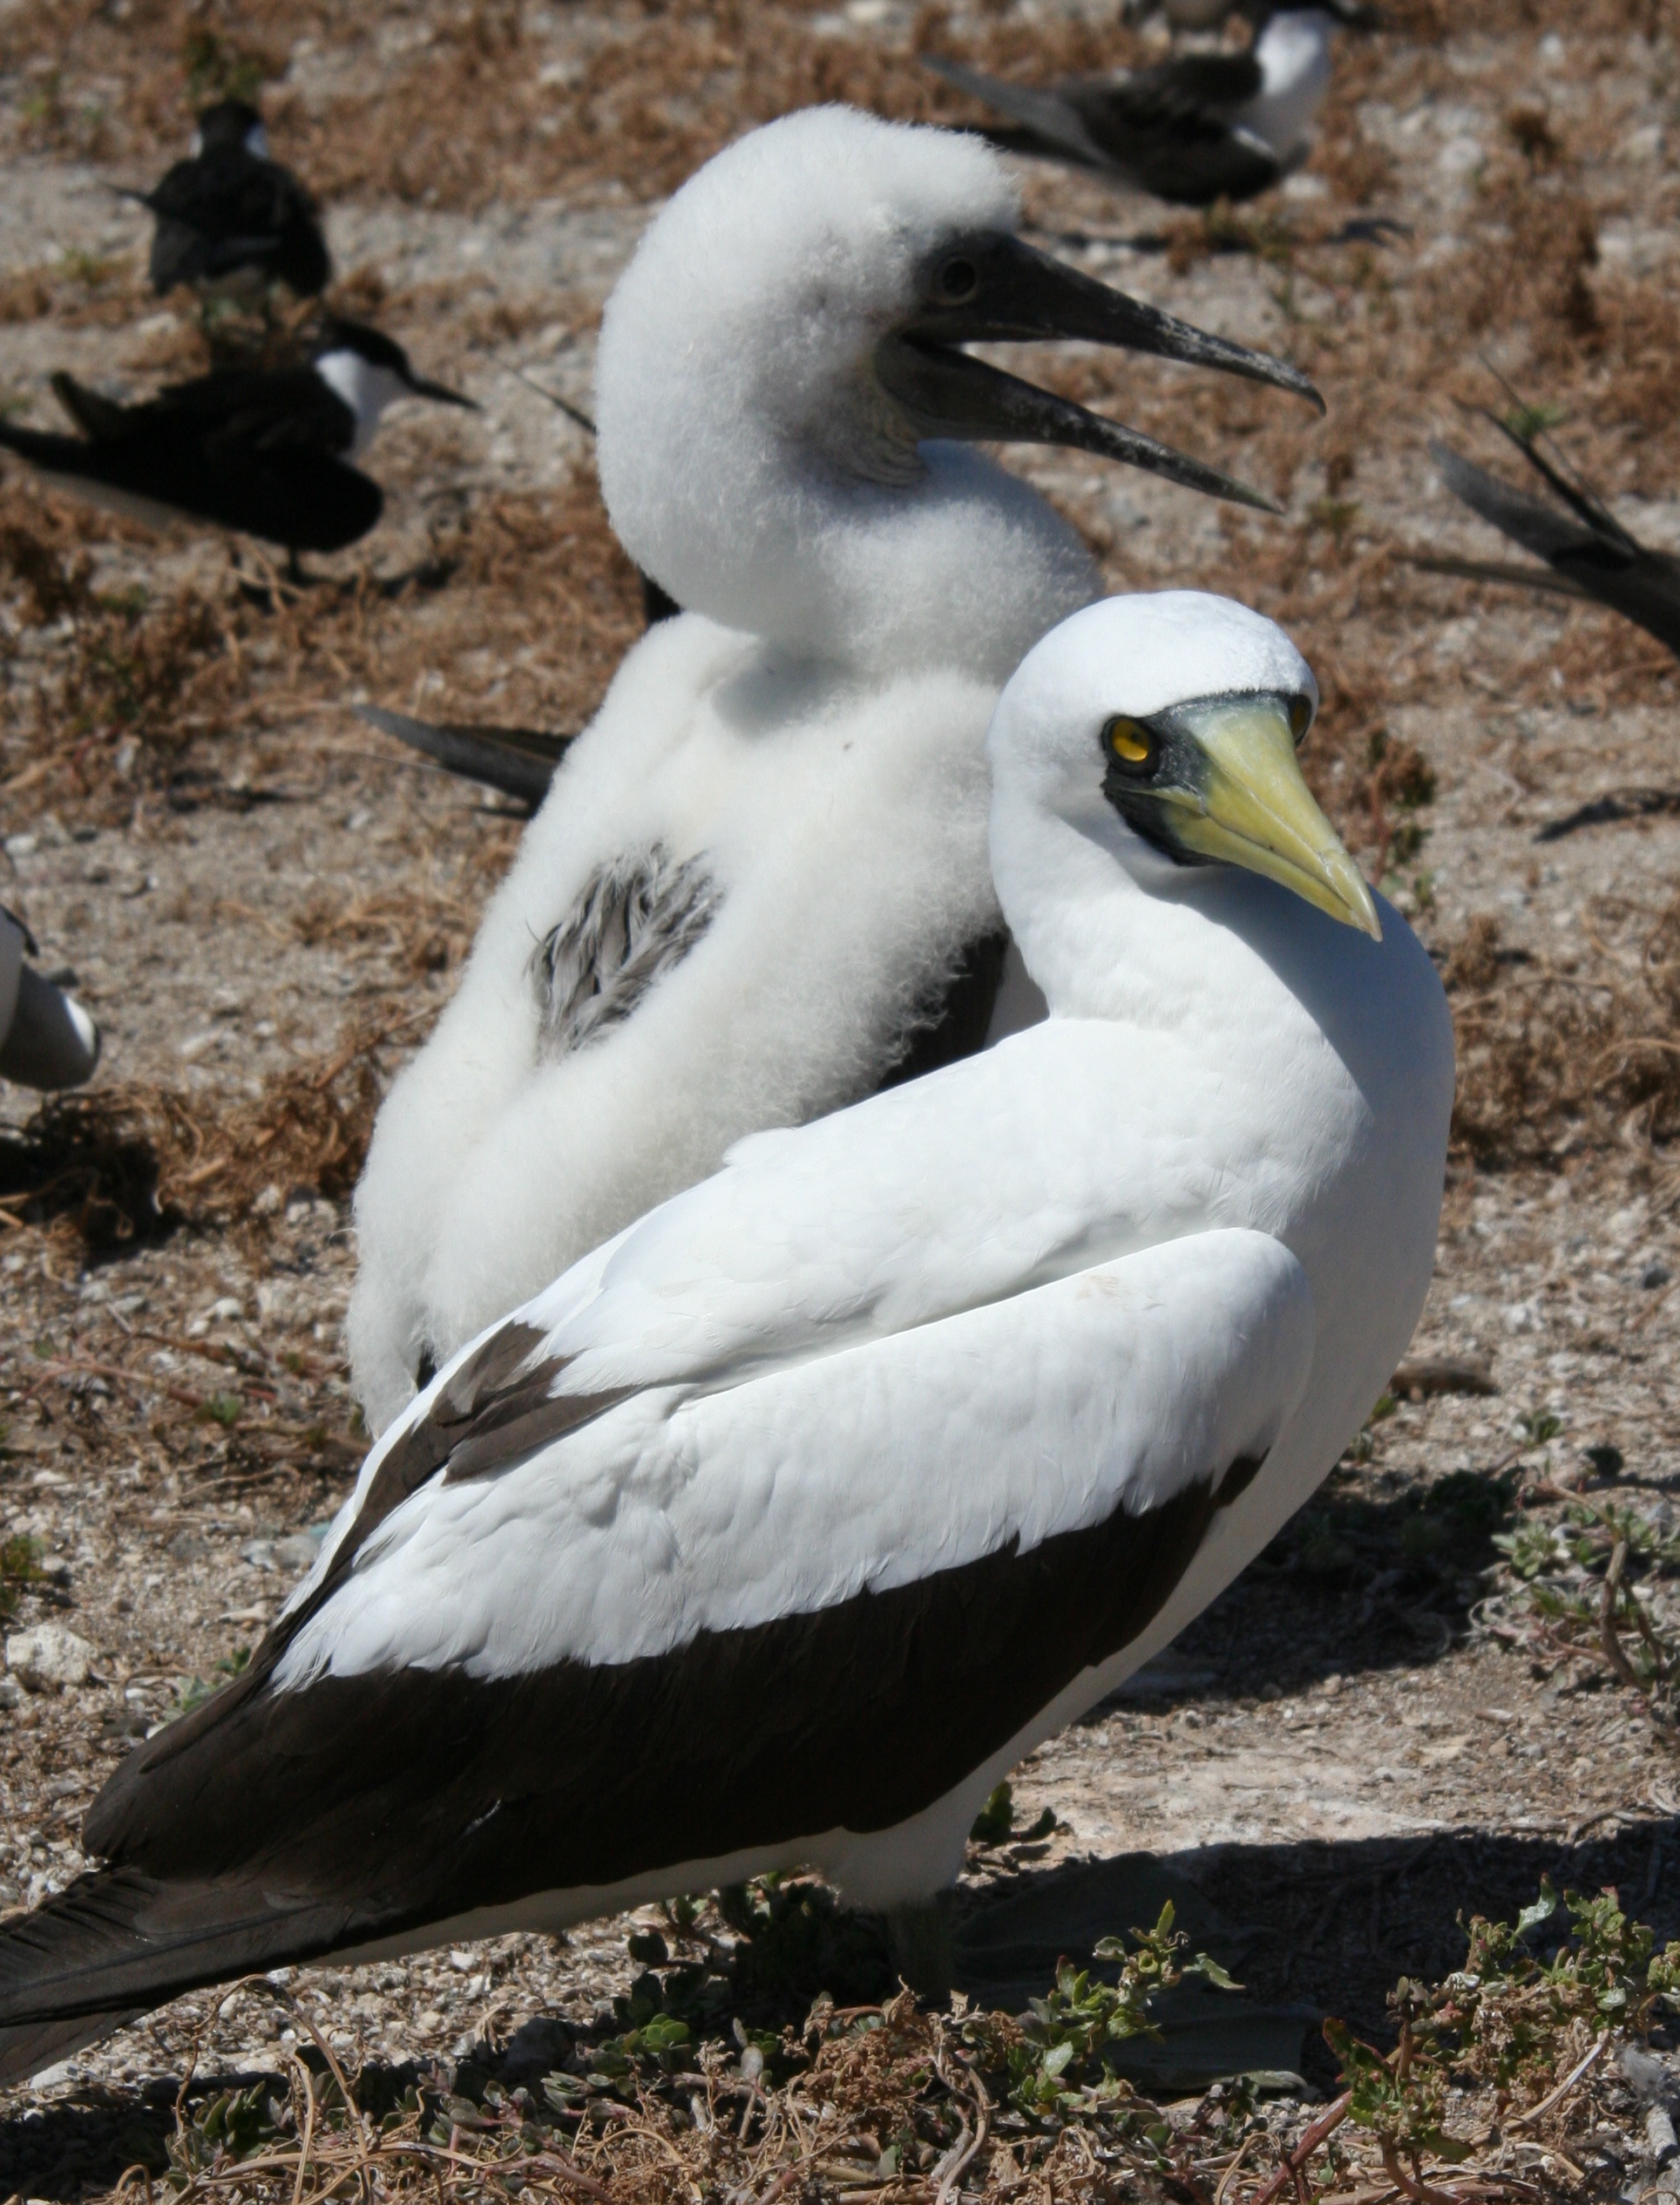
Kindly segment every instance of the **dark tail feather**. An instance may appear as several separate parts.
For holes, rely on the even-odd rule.
[[[1584,483],[1572,478],[1541,452],[1534,438],[1484,411],[1484,416],[1518,449],[1538,474],[1595,533],[1605,538],[1633,557],[1642,548],[1602,502]]]
[[[353,708],[362,720],[428,756],[456,776],[478,781],[535,807],[544,799],[554,770],[572,737],[539,730],[427,723],[380,707],[359,706]]]
[[[1406,563],[1422,571],[1480,582],[1518,587],[1539,593],[1583,600],[1590,594],[1575,581],[1549,567],[1521,566],[1513,563],[1474,560],[1446,555],[1406,553]]]
[[[85,439],[58,434],[27,430],[0,420],[0,445],[30,465],[51,474],[75,475],[85,472],[90,447]]]
[[[1450,491],[1485,520],[1534,555],[1549,561],[1570,553],[1621,552],[1621,545],[1607,546],[1593,525],[1517,491],[1439,442],[1430,444],[1430,452]]]
[[[142,2013],[195,1988],[314,1957],[349,1941],[356,1911],[350,1906],[290,1899],[249,1883],[166,1883],[128,1869],[90,1874],[30,1912],[0,1926],[0,2086],[18,2081]]]
[[[962,64],[935,56],[922,56],[923,65],[967,96],[986,105],[1063,157],[1097,166],[1109,166],[1101,150],[1094,143],[1080,117],[1058,93],[996,78]]]

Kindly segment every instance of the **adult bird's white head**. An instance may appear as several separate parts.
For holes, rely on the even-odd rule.
[[[1191,591],[1108,599],[1071,617],[1028,655],[1000,698],[989,737],[994,793],[991,829],[993,872],[1006,919],[1053,1008],[1104,1014],[1116,987],[1152,987],[1181,964],[1188,974],[1206,954],[1208,924],[1242,930],[1284,890],[1378,942],[1382,927],[1371,891],[1305,784],[1296,753],[1316,718],[1319,695],[1311,668],[1276,624],[1231,600]],[[1127,913],[1140,889],[1149,900],[1150,973],[1114,971],[1092,938],[1117,919],[1116,942],[1132,930]]]
[[[600,346],[597,401],[600,478],[613,525],[633,558],[682,605],[811,656],[876,671],[909,664],[960,664],[1001,680],[1038,634],[1095,592],[1091,564],[1075,534],[1030,491],[967,447],[979,441],[1068,445],[1135,465],[1210,495],[1266,504],[1217,471],[970,356],[966,344],[1079,339],[1246,376],[1322,402],[1299,370],[1176,321],[1026,246],[1016,235],[1017,193],[997,155],[979,139],[826,107],[789,116],[748,135],[692,178],[654,222],[607,305]]]

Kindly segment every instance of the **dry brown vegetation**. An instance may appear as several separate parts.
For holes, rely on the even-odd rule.
[[[1673,220],[1672,164],[1621,159],[1624,112],[1671,97],[1680,0],[1390,0],[1386,36],[1345,47],[1313,172],[1318,199],[1202,220],[1026,171],[1028,216],[1051,234],[1146,229],[1191,316],[1286,350],[1319,379],[1327,421],[1272,395],[1128,363],[1042,355],[1026,370],[1253,481],[1287,518],[1132,529],[1093,469],[1040,478],[1086,529],[1114,585],[1230,588],[1284,620],[1317,668],[1325,701],[1307,763],[1320,797],[1372,872],[1406,900],[1448,983],[1460,1044],[1456,1150],[1437,1327],[1453,1360],[1449,1292],[1473,1286],[1484,1305],[1473,1392],[1399,1407],[1207,1625],[1253,1675],[1222,1672],[1216,1699],[1398,1665],[1427,1693],[1382,1697],[1345,1747],[1361,1786],[1425,1698],[1453,1724],[1408,1810],[1456,1824],[1409,1885],[1429,1839],[1236,1847],[1206,1872],[1265,1920],[1252,1975],[1392,2043],[1381,1991],[1401,1970],[1441,1977],[1463,1952],[1456,1910],[1487,1903],[1487,1838],[1525,1848],[1511,1881],[1533,1891],[1541,1839],[1508,1828],[1521,1777],[1575,1858],[1609,1801],[1601,1866],[1662,1904],[1672,1876],[1671,1761],[1640,1769],[1614,1695],[1524,1625],[1500,1658],[1474,1623],[1490,1558],[1444,1505],[1467,1480],[1500,1522],[1512,1441],[1579,1476],[1580,1442],[1670,1475],[1659,1284],[1640,1237],[1673,1208],[1680,1132],[1680,909],[1637,821],[1669,816],[1680,786],[1638,738],[1674,726],[1680,669],[1650,638],[1588,607],[1549,607],[1419,573],[1443,512],[1421,497],[1427,435],[1482,433],[1453,404],[1561,407],[1568,450],[1608,493],[1668,496],[1680,478],[1670,272],[1611,248],[1629,214]],[[255,1031],[50,1106],[0,1144],[0,1249],[26,1317],[8,1347],[7,1503],[62,1508],[50,1538],[110,1542],[78,1556],[82,1627],[100,1634],[110,1720],[162,1720],[255,1625],[233,1555],[256,1510],[296,1528],[329,1511],[360,1451],[349,1417],[335,1323],[348,1274],[343,1210],[385,1082],[423,1033],[506,860],[518,822],[404,809],[390,756],[333,709],[355,691],[435,716],[579,725],[640,623],[633,577],[586,471],[538,491],[518,476],[463,489],[444,427],[419,431],[392,465],[390,530],[301,593],[247,550],[239,564],[173,542],[155,561],[141,538],[22,485],[0,482],[0,788],[9,831],[129,834],[167,872],[205,813],[292,822],[301,885],[274,874],[139,904],[167,951],[189,927],[227,966],[309,954],[351,985],[281,1035],[285,1067],[255,1061]],[[139,2084],[85,2085],[72,2119],[104,2122],[98,2152],[1,2176],[33,2194],[464,2200],[535,2192],[600,2204],[1608,2198],[1645,2163],[1589,2147],[1606,2120],[1630,2154],[1638,2118],[1607,2057],[1531,2122],[1514,2098],[1462,2090],[1447,2108],[1469,2168],[1402,2159],[1375,2129],[1338,2130],[1298,2174],[1285,2158],[1318,2108],[1247,2109],[1227,2091],[1164,2110],[1141,2093],[1031,2126],[1013,2120],[1015,2015],[917,2013],[906,2000],[802,2018],[812,1984],[742,2025],[602,2057],[632,2030],[575,1954],[528,1955],[481,1994],[477,2049],[437,1984],[448,1958],[394,1999],[403,2034],[386,2059],[312,2041],[303,1984],[251,1986],[233,2014],[276,2003],[297,2021],[296,2057],[175,2009],[128,2071],[173,2079],[201,2021],[215,2080],[139,2120]],[[1089,19],[1024,19],[999,4],[880,36],[824,26],[816,4],[418,5],[376,14],[344,0],[24,0],[0,18],[4,148],[139,182],[174,156],[201,98],[254,91],[325,200],[471,214],[553,195],[573,207],[640,206],[749,123],[820,98],[901,115],[972,116],[913,66],[918,49],[1026,77],[1126,63],[1132,33]],[[556,326],[587,343],[595,303],[578,294],[517,295],[454,267],[401,283],[373,264],[348,268],[335,297],[410,342],[519,365]],[[1,1747],[7,1827],[34,1833],[37,1874],[64,1859],[93,1718],[69,1700],[24,1709]],[[60,260],[0,280],[0,337],[120,331],[153,309],[136,265]],[[1477,57],[1499,53],[1496,121],[1474,187],[1438,219],[1402,195],[1427,164],[1379,135],[1368,103],[1402,112],[1481,95]],[[1126,1794],[1189,1803],[1216,1700],[1114,1721],[1117,1774],[1090,1744],[1054,1765]],[[1582,836],[1626,834],[1567,926],[1553,926],[1538,831],[1632,789]],[[498,2062],[543,1968],[576,1962],[553,2068],[582,2091],[514,2083]],[[136,386],[203,363],[185,318],[115,357]],[[305,807],[383,806],[364,845],[329,862],[309,847]],[[1541,2105],[1597,2041],[1573,2018],[1520,2094]],[[1431,885],[1448,833],[1499,854],[1449,907]],[[1575,1300],[1592,1328],[1506,1335],[1500,1306]],[[1542,31],[1569,42],[1568,78],[1540,81],[1532,55]],[[1396,215],[1415,234],[1342,237],[1351,216]],[[1563,1504],[1521,1494],[1521,1521],[1547,1537]],[[1545,907],[1549,933],[1493,899],[1514,884]],[[1538,1413],[1550,1387],[1580,1389],[1567,1431]],[[1544,1759],[1522,1763],[1505,1734],[1532,1720]],[[1470,1225],[1499,1209],[1508,1236],[1484,1242]],[[1151,1846],[1177,1847],[1178,1820],[1149,1827]]]
[[[227,1101],[211,1094],[107,1085],[48,1099],[21,1130],[0,1135],[0,1208],[12,1225],[64,1221],[95,1254],[109,1254],[138,1236],[154,1236],[181,1225],[223,1228],[269,1217],[300,1192],[342,1200],[352,1191],[363,1162],[382,1086],[376,1071],[376,1052],[395,1041],[411,1041],[428,1011],[355,1036],[322,1063],[304,1063],[253,1097]]]
[[[25,631],[38,638],[43,675],[0,726],[0,783],[12,799],[38,805],[97,800],[95,816],[122,817],[139,791],[216,780],[224,738],[287,728],[356,687],[404,702],[416,601],[444,589],[438,655],[449,658],[448,634],[517,664],[504,696],[503,716],[568,729],[584,723],[640,622],[635,573],[609,533],[593,483],[576,478],[557,494],[495,493],[434,522],[430,560],[409,575],[381,579],[368,567],[300,592],[283,584],[265,559],[247,550],[218,588],[100,590],[89,546],[108,537],[110,525],[10,478],[0,486],[0,593]],[[473,702],[444,689],[436,701],[441,713]]]

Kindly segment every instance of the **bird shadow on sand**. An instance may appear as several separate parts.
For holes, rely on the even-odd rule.
[[[1063,1956],[1083,1965],[1100,1937],[1155,1922],[1169,1899],[1192,1945],[1224,1964],[1242,1987],[1224,1992],[1187,1983],[1162,2005],[1162,2038],[1126,2046],[1122,2071],[1157,2099],[1200,2090],[1218,2075],[1257,2072],[1277,2086],[1326,2094],[1337,2079],[1319,2025],[1331,2013],[1380,2045],[1392,2038],[1385,1996],[1402,1975],[1438,1980],[1464,1958],[1460,1916],[1513,1919],[1548,1875],[1559,1887],[1593,1891],[1609,1883],[1663,1940],[1680,1934],[1680,1890],[1663,1875],[1680,1848],[1680,1821],[1652,1818],[1584,1842],[1469,1828],[1360,1841],[1206,1846],[1162,1856],[1141,1853],[1025,1869],[1004,1888],[962,1892],[956,1929],[957,1985],[976,2005],[1017,2012],[1048,1990]],[[113,2187],[127,2169],[165,2170],[179,2079],[161,2077],[125,2086],[101,2086],[0,2115],[0,2183],[6,2192],[64,2205]],[[357,2102],[376,2114],[416,2082],[429,2092],[482,2093],[486,2079],[529,2085],[559,2058],[587,2017],[530,2019],[515,2011],[520,2027],[496,2047],[478,2044],[458,2066],[369,2061],[354,2078]],[[193,2079],[188,2119],[224,2093],[261,2084],[284,2097],[279,2072],[204,2072]],[[790,1984],[781,2022],[799,2028],[814,1986]]]
[[[1548,1876],[1560,1890],[1616,1887],[1625,1909],[1654,1926],[1660,1944],[1680,1934],[1680,1890],[1665,1872],[1680,1844],[1680,1822],[1654,1816],[1572,1844],[1555,1836],[1465,1828],[1368,1839],[1209,1846],[1165,1856],[1141,1853],[1077,1862],[1022,1876],[1002,1896],[974,1895],[957,1929],[958,1983],[977,2003],[1015,2012],[1043,1991],[1062,1954],[1083,1963],[1101,1937],[1153,1923],[1169,1899],[1192,1948],[1206,1950],[1239,1981],[1236,1993],[1187,1984],[1167,2002],[1162,2040],[1137,2046],[1135,2079],[1155,2092],[1202,2087],[1218,2073],[1290,2069],[1326,2091],[1338,2073],[1318,2030],[1329,2014],[1381,2044],[1393,2036],[1385,1998],[1401,1976],[1436,1981],[1463,1963],[1467,1943],[1460,1919],[1514,1920]]]
[[[1513,1468],[1453,1473],[1427,1483],[1372,1470],[1345,1462],[1221,1598],[1175,1640],[1169,1654],[1121,1688],[1123,1701],[1240,1699],[1304,1690],[1329,1676],[1415,1668],[1437,1659],[1462,1637],[1487,1588],[1483,1574],[1501,1559],[1494,1537],[1510,1523],[1517,1479]]]

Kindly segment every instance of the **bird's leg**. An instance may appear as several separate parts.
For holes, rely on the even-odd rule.
[[[302,568],[295,546],[288,546],[285,580],[295,587],[301,589],[308,586],[309,578]]]
[[[887,1910],[887,1921],[894,1964],[902,1979],[924,2000],[940,2005],[949,1998],[954,1974],[954,1893],[948,1888],[925,1900],[905,1903]]]

